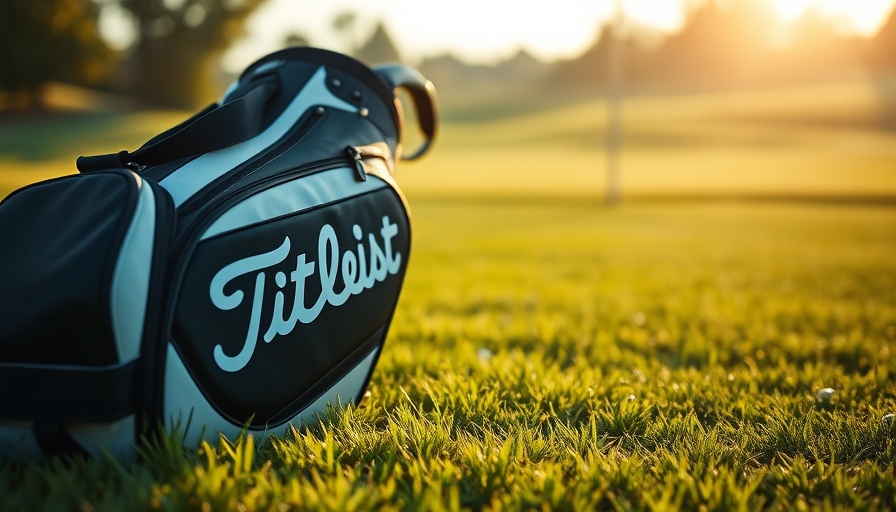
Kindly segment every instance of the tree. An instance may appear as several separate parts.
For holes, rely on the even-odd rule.
[[[887,19],[878,32],[870,42],[870,62],[875,70],[885,72],[896,73],[896,7],[894,7]]]
[[[895,6],[886,21],[874,38],[870,42],[870,64],[876,75],[874,82],[879,94],[883,128],[896,131],[896,49],[896,10]]]
[[[89,0],[3,0],[0,5],[0,90],[21,99],[13,102],[26,109],[41,109],[43,105],[42,90],[47,81],[57,80],[80,84],[93,85],[100,81],[112,58],[112,52],[99,37],[97,27],[98,7]]]
[[[355,39],[354,34],[356,19],[356,15],[350,11],[346,11],[339,14],[333,19],[332,24],[333,28],[338,32],[342,33],[346,41],[346,53],[353,53],[355,50]]]
[[[580,88],[584,91],[593,91],[595,87],[602,88],[608,87],[610,54],[613,36],[611,25],[607,24],[599,27],[598,34],[594,44],[587,49],[584,53],[575,59],[558,61],[554,63],[552,76],[548,78],[548,83],[551,87]],[[637,35],[632,34],[615,43],[621,46],[621,53],[625,56],[620,65],[628,87],[632,86],[635,79],[640,77],[640,72],[638,68],[644,60],[647,50]]]
[[[755,70],[763,68],[772,42],[766,35],[774,22],[774,14],[769,5],[751,0],[729,0],[725,2],[715,0],[693,7],[688,16],[685,26],[678,32],[668,37],[651,57],[645,66],[649,72],[676,86],[702,87],[728,86],[734,84],[742,84],[750,79]]]
[[[397,48],[392,39],[381,22],[378,22],[371,36],[365,44],[360,47],[354,52],[357,58],[369,64],[376,64],[388,62],[396,62],[400,61],[400,56]]]
[[[218,72],[217,66],[223,53],[234,40],[242,34],[243,20],[265,1],[263,0],[119,0],[121,6],[134,17],[136,37],[131,56],[131,89],[140,99],[157,106],[192,108],[209,99],[215,91],[215,80]]]
[[[298,32],[292,32],[285,37],[284,41],[284,45],[288,47],[301,46],[310,46],[310,39],[302,33]]]

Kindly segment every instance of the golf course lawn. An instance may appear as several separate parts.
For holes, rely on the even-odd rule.
[[[332,409],[319,421],[280,439],[258,434],[185,449],[174,432],[163,442],[143,444],[137,460],[0,461],[0,510],[205,510],[492,509],[723,510],[784,509],[880,510],[896,506],[896,280],[896,133],[871,128],[874,96],[852,83],[806,90],[766,91],[694,98],[644,98],[626,107],[626,148],[622,158],[623,202],[604,205],[603,107],[596,101],[513,118],[445,125],[435,152],[423,162],[400,164],[397,179],[405,187],[412,212],[413,247],[400,303],[367,396],[361,403]],[[131,149],[184,116],[177,112],[66,118],[0,128],[0,196],[28,182],[72,171],[76,154]],[[830,102],[844,95],[854,103]]]

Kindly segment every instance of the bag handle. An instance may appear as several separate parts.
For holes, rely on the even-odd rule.
[[[409,93],[416,111],[419,126],[425,138],[424,142],[413,152],[408,155],[402,155],[402,160],[414,160],[419,158],[428,151],[436,135],[437,121],[437,107],[436,94],[434,85],[415,69],[399,64],[384,64],[373,68],[378,75],[385,80],[392,90],[403,88]]]
[[[243,96],[222,105],[215,103],[207,107],[186,121],[152,138],[134,152],[123,151],[113,154],[90,156],[80,156],[76,162],[78,170],[83,173],[116,168],[140,168],[222,149],[253,138],[263,131],[262,119],[266,102],[280,87],[275,75],[266,75],[258,80],[258,84]]]

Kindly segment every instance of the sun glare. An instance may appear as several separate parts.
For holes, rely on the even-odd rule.
[[[894,8],[894,0],[768,0],[783,21],[793,21],[804,15],[812,9],[824,16],[838,18],[845,22],[849,30],[865,35],[871,35],[879,29],[889,11]]]
[[[239,70],[256,57],[281,46],[285,34],[298,32],[308,36],[318,45],[340,49],[345,49],[345,35],[332,31],[332,19],[337,13],[348,11],[357,15],[359,34],[372,29],[372,20],[382,20],[406,57],[413,61],[425,56],[450,52],[472,63],[490,63],[511,56],[522,47],[543,59],[572,58],[593,43],[599,26],[612,18],[614,6],[620,6],[629,20],[667,32],[677,31],[686,21],[688,6],[700,5],[711,0],[525,0],[518,2],[502,0],[341,0],[332,3],[312,0],[270,0],[247,21],[248,37],[238,43],[226,56],[225,65],[228,69]],[[876,33],[896,4],[896,0],[749,0],[757,2],[767,1],[785,23],[795,21],[812,9],[826,17],[833,17],[844,32],[868,36]],[[109,15],[110,28],[115,17]]]

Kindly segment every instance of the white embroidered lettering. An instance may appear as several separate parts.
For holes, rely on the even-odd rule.
[[[326,223],[319,231],[317,261],[307,261],[304,253],[297,256],[295,269],[288,274],[294,295],[292,309],[287,316],[285,309],[285,298],[288,283],[284,272],[275,272],[274,281],[278,289],[273,295],[273,308],[269,324],[262,337],[268,344],[278,335],[289,335],[298,323],[308,324],[314,321],[327,303],[335,307],[343,305],[351,295],[357,295],[400,271],[401,254],[393,251],[392,240],[398,233],[398,226],[384,215],[380,232],[383,247],[372,232],[368,235],[366,249],[363,243],[364,237],[360,226],[354,225],[352,229],[354,237],[358,242],[355,251],[347,250],[340,254],[338,239],[332,226]],[[237,277],[256,272],[254,292],[251,297],[252,307],[245,342],[237,355],[228,357],[220,343],[214,347],[214,360],[223,371],[235,372],[245,367],[252,358],[259,338],[264,305],[265,270],[285,261],[289,254],[291,243],[288,235],[277,249],[236,261],[222,268],[212,279],[209,289],[209,294],[213,305],[220,310],[233,310],[242,303],[245,293],[239,289],[229,294],[224,293],[225,286]],[[305,281],[315,273],[316,268],[321,287],[321,293],[310,308],[306,308]],[[336,293],[337,279],[342,282],[342,290]]]

